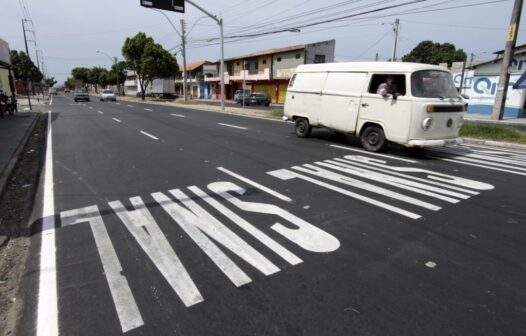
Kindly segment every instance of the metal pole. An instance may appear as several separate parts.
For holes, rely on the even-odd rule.
[[[186,43],[185,28],[185,24],[184,19],[181,19],[181,31],[182,47],[183,67],[183,92],[184,100],[186,103],[188,99],[187,90],[187,77],[186,56]]]
[[[224,65],[224,39],[223,24],[223,20],[222,17],[219,21],[220,30],[221,48],[221,62],[220,66],[221,76],[221,109],[224,113],[225,109],[225,96]]]
[[[515,0],[512,16],[507,36],[507,40],[502,63],[501,72],[492,115],[492,120],[502,120],[505,110],[506,100],[510,76],[510,71],[513,59],[518,32],[518,27],[520,23],[521,12],[522,10],[523,0]]]
[[[394,43],[392,56],[391,60],[392,62],[396,62],[397,41],[398,40],[399,24],[400,20],[397,18],[395,21],[393,29],[394,33]]]
[[[246,60],[243,60],[243,83],[242,87],[243,103],[243,109],[245,106],[245,85],[246,67]]]
[[[462,94],[463,93],[464,85],[465,72],[466,68],[467,58],[467,54],[465,59],[463,63],[461,79],[460,84],[460,94]]]
[[[118,72],[118,68],[117,66],[118,58],[116,57],[113,58],[114,63],[116,79],[117,93],[117,95],[120,95],[120,86]]]
[[[190,0],[184,0],[188,3],[192,5],[205,14],[217,22],[220,27],[221,54],[220,73],[221,71],[221,108],[224,113],[225,110],[225,105],[224,72],[224,40],[223,23],[223,19],[219,18],[205,10],[201,7]]]
[[[32,93],[32,85],[30,77],[28,80],[28,97],[29,107],[31,111],[32,109],[31,99],[30,97]],[[26,54],[29,59],[28,43],[27,45],[26,31],[25,28],[24,19],[22,19],[23,32],[25,44]]]

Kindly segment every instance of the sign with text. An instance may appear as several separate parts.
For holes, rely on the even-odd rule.
[[[140,0],[140,5],[144,7],[177,12],[184,13],[185,11],[185,1],[183,0]]]

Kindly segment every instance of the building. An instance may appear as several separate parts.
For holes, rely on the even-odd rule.
[[[210,89],[210,85],[205,81],[205,77],[217,76],[217,71],[213,63],[203,60],[186,65],[186,72],[188,92],[188,97],[193,99],[198,98],[211,98],[212,93]],[[176,92],[176,96],[183,96],[183,70],[181,66],[179,77],[175,82]]]
[[[493,110],[497,88],[499,83],[504,51],[504,50],[494,52],[495,59],[488,61],[475,64],[469,67],[465,73],[464,82],[462,86],[462,93],[466,94],[469,98],[468,113],[486,115],[491,115]],[[509,118],[526,118],[526,90],[522,89],[512,89],[515,83],[526,70],[526,44],[515,47],[512,66],[510,70],[510,80],[506,102],[504,117]],[[460,86],[461,71],[453,74],[456,84]]]
[[[289,80],[297,66],[304,64],[323,63],[329,63],[334,62],[335,40],[329,40],[309,44],[270,49],[249,54],[225,59],[225,96],[227,100],[233,100],[235,90],[248,89],[254,92],[267,92],[275,103],[284,103]],[[204,86],[208,91],[207,98],[220,99],[220,91],[219,62],[203,65]]]
[[[1,39],[0,40],[0,90],[6,95],[10,96],[15,94],[15,89],[14,85],[13,72],[11,61],[10,52],[9,46],[7,42]]]

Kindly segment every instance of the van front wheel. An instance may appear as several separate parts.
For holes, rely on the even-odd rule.
[[[300,137],[304,138],[309,137],[312,129],[312,127],[309,123],[307,119],[303,118],[298,118],[295,122],[295,132],[298,137]]]
[[[377,152],[382,150],[386,144],[385,135],[383,129],[380,127],[371,125],[366,128],[363,132],[361,136],[361,141],[363,148],[368,151]]]

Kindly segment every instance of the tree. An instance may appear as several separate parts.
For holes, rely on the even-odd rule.
[[[105,86],[107,83],[107,74],[105,80],[105,84],[100,83],[101,75],[101,74],[106,73],[107,73],[107,70],[103,68],[99,67],[94,67],[90,69],[89,68],[88,77],[88,83],[94,85],[95,85],[95,93],[98,93],[97,86],[98,85]]]
[[[89,77],[90,69],[83,67],[77,67],[71,71],[73,79],[75,79],[79,81],[83,84],[89,83]]]
[[[21,51],[12,50],[10,54],[12,63],[14,67],[14,74],[15,78],[19,80],[30,81],[34,83],[41,82],[44,76],[27,55],[27,54]]]
[[[52,87],[57,84],[57,82],[54,77],[49,77],[51,78],[46,78],[44,81],[44,82],[47,86]]]
[[[68,77],[66,81],[64,82],[64,86],[68,88],[73,89],[79,85],[79,80],[76,79],[72,77]]]
[[[122,86],[126,80],[127,76],[126,71],[129,67],[128,68],[128,63],[124,61],[122,61],[112,65],[111,72],[110,70],[108,81],[109,79],[109,84],[113,85]]]
[[[110,74],[105,68],[103,72],[102,70],[99,75],[98,82],[99,85],[103,88],[104,88],[109,84],[109,80]]]
[[[140,32],[133,37],[126,39],[122,49],[122,53],[127,61],[130,69],[136,72],[142,95],[142,100],[145,100],[145,88],[156,78],[164,78],[173,76],[177,72],[178,68],[177,63],[174,57],[160,45],[155,43],[152,37],[147,37],[145,33]]]
[[[405,62],[411,62],[431,64],[447,63],[449,67],[454,62],[460,62],[465,60],[467,56],[465,52],[461,49],[456,49],[455,45],[450,43],[445,43],[441,44],[428,40],[419,43],[410,53],[403,56],[402,60]]]

